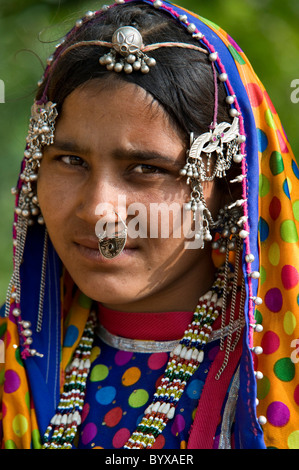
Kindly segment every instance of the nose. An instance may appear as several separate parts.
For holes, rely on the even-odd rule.
[[[118,217],[124,221],[126,220],[127,208],[126,192],[111,178],[104,175],[100,177],[94,178],[94,182],[89,180],[81,191],[80,202],[77,206],[76,216],[80,219],[92,226],[95,226],[99,219],[105,218],[106,223],[115,223]]]
[[[121,238],[126,238],[127,234],[127,227],[125,222],[117,212],[112,213],[108,213],[107,216],[101,217],[98,221],[95,226],[95,233],[98,239],[106,239],[118,237]]]

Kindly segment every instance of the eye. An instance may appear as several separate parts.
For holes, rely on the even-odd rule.
[[[87,167],[87,163],[80,157],[72,155],[62,155],[57,158],[65,164],[71,166],[78,166]]]
[[[142,174],[148,174],[159,173],[163,173],[166,171],[161,168],[155,166],[144,164],[139,164],[134,167],[134,172]]]

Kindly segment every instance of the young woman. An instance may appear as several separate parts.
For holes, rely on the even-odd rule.
[[[165,1],[120,1],[84,16],[57,47],[42,78],[32,112],[22,170],[17,184],[14,232],[14,271],[1,321],[5,344],[5,364],[2,399],[3,448],[50,448],[161,449],[298,447],[296,361],[298,273],[298,169],[274,107],[243,52],[224,31]]]

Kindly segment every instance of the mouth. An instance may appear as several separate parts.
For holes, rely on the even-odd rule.
[[[108,263],[112,263],[116,260],[130,256],[136,253],[138,249],[136,246],[132,246],[128,241],[123,250],[119,255],[114,258],[108,259],[103,256],[100,252],[98,246],[98,240],[94,238],[84,238],[80,239],[77,239],[72,242],[81,255],[87,259],[101,263],[105,262]]]

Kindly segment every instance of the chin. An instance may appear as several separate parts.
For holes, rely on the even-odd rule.
[[[99,282],[95,283],[95,279],[92,279],[91,282],[86,282],[86,280],[83,282],[75,282],[79,289],[88,297],[94,301],[107,305],[121,305],[130,304],[136,301],[138,297],[138,293],[136,291],[136,285],[133,287],[124,282],[125,283],[117,282],[114,278],[112,282],[105,281],[105,275],[99,275]]]

